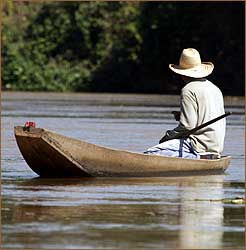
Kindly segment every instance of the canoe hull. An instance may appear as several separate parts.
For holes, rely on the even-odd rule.
[[[229,165],[230,161],[230,157],[226,157],[216,160],[199,160],[170,157],[147,155],[125,151],[116,150],[99,146],[89,143],[68,137],[47,130],[36,128],[30,128],[30,131],[24,131],[22,127],[15,127],[15,135],[18,146],[24,158],[33,171],[43,177],[84,177],[88,176],[137,177],[164,176],[203,174],[215,174],[224,172]]]

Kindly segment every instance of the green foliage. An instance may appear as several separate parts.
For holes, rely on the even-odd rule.
[[[10,0],[6,0],[4,5],[3,12],[2,56],[3,60],[3,87],[10,90],[55,91],[83,91],[138,92],[178,93],[179,87],[168,68],[168,63],[178,63],[179,55],[183,48],[194,47],[200,51],[203,61],[213,61],[215,65],[215,70],[211,77],[219,86],[225,94],[235,95],[244,95],[244,6],[242,2],[209,3],[197,2],[180,3],[176,2],[147,2],[141,3],[119,2],[70,2],[48,3],[30,3],[26,2],[14,3]]]
[[[46,4],[41,7],[35,16],[30,18],[28,25],[22,29],[22,33],[17,31],[17,28],[8,29],[8,25],[4,25],[4,32],[3,61],[4,69],[3,76],[5,88],[15,90],[23,90],[72,91],[80,91],[97,90],[97,86],[94,83],[93,79],[100,74],[105,65],[109,64],[112,70],[118,71],[114,67],[125,64],[129,61],[137,61],[138,53],[140,49],[141,38],[138,33],[136,18],[138,14],[138,10],[136,4],[118,3],[92,2],[86,3],[70,3]],[[116,63],[111,65],[112,59]],[[28,6],[31,10],[32,5]]]
[[[12,15],[13,13],[14,8],[13,5],[13,1],[11,0],[5,0],[4,2],[3,0],[3,5],[2,9],[5,15]]]
[[[41,64],[35,63],[30,59],[26,60],[23,57],[14,55],[10,58],[11,62],[7,66],[6,70],[4,70],[4,77],[7,89],[17,90],[40,91],[85,91],[89,90],[89,85],[88,85],[90,74],[88,70],[81,65],[77,65],[72,68],[68,61],[60,61],[59,63],[56,61],[51,61],[47,64],[39,63]]]

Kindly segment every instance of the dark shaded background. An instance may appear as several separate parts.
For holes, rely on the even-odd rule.
[[[244,95],[244,57],[245,53],[244,44],[245,17],[244,8],[244,2],[143,2],[139,3],[115,2],[90,2],[42,3],[19,3],[11,4],[7,1],[4,7],[3,17],[2,52],[3,67],[2,72],[3,88],[10,90],[55,91],[127,92],[179,94],[178,78],[168,69],[168,63],[177,63],[182,49],[192,47],[200,51],[203,61],[212,61],[215,65],[215,70],[209,78],[220,87],[224,95]]]

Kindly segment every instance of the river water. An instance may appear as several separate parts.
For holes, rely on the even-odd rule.
[[[60,249],[105,249],[162,248],[208,249],[241,248],[245,247],[244,230],[245,207],[241,204],[225,204],[222,199],[233,198],[244,195],[244,183],[245,179],[244,166],[244,147],[245,143],[244,124],[244,108],[241,104],[226,106],[226,111],[232,111],[233,115],[227,118],[227,127],[224,154],[232,156],[232,161],[225,174],[200,176],[140,178],[93,178],[71,179],[41,179],[28,167],[18,149],[14,138],[13,127],[17,125],[23,125],[28,120],[36,122],[38,127],[42,127],[65,135],[108,147],[140,152],[155,144],[167,129],[173,128],[176,124],[171,115],[171,111],[178,109],[176,104],[168,105],[152,106],[150,100],[147,105],[134,105],[134,99],[139,97],[131,96],[133,103],[124,105],[124,97],[120,104],[107,102],[103,95],[92,96],[88,95],[86,101],[74,94],[60,95],[45,94],[40,98],[32,93],[21,96],[9,93],[3,96],[2,109],[2,238],[3,248]],[[111,97],[117,99],[117,94]]]

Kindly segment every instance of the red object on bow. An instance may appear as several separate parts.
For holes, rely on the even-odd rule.
[[[34,127],[35,129],[36,125],[35,122],[27,121],[24,126],[26,128]]]

